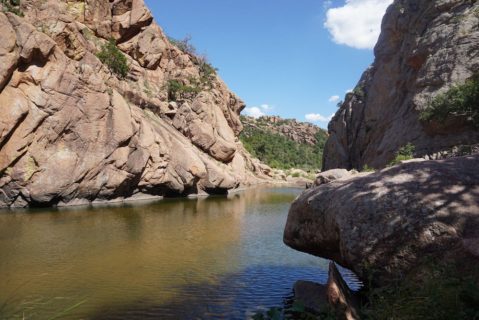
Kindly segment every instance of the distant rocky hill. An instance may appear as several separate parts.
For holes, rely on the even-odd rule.
[[[285,169],[298,168],[306,170],[313,170],[321,168],[322,155],[325,142],[328,136],[326,131],[310,123],[299,122],[294,119],[283,119],[277,116],[264,116],[257,119],[245,116],[240,116],[244,129],[240,137],[245,147],[251,154],[267,164],[275,168]]]
[[[119,0],[115,1],[93,0],[1,0],[0,5],[0,101],[0,207],[46,206],[80,204],[149,196],[184,195],[195,193],[215,193],[264,180],[269,169],[250,156],[237,139],[242,129],[239,115],[245,104],[222,82],[209,62],[196,55],[189,42],[169,41],[142,0]]]
[[[329,124],[330,137],[325,147],[324,169],[341,168],[351,168],[362,169],[365,165],[377,168],[383,167],[392,160],[399,149],[409,143],[413,145],[415,157],[437,158],[455,148],[472,150],[479,141],[479,2],[467,0],[444,0],[438,1],[396,0],[388,9],[382,23],[382,32],[375,49],[375,62],[364,73],[353,92],[346,95],[344,102]]]
[[[244,127],[256,128],[262,130],[267,130],[284,136],[293,141],[303,144],[315,145],[322,142],[327,136],[327,132],[316,125],[306,122],[300,122],[295,119],[284,119],[277,116],[263,116],[256,119],[248,116],[241,116],[241,121]]]

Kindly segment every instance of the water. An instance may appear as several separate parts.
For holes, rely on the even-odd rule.
[[[256,311],[281,304],[291,295],[294,282],[300,279],[326,283],[328,261],[289,249],[282,243],[282,234],[290,204],[299,193],[299,189],[278,188],[274,189],[252,189],[235,195],[195,200],[179,199],[116,207],[84,208],[61,210],[54,209],[12,213],[0,213],[0,319],[47,319],[51,318],[72,319],[245,319]],[[354,278],[346,276],[348,281],[355,287]]]

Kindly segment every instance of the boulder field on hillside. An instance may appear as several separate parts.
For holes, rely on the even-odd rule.
[[[356,272],[364,280],[368,280],[374,271],[374,282],[379,285],[383,285],[394,279],[400,278],[419,266],[424,258],[474,265],[479,263],[479,155],[442,160],[412,161],[373,173],[353,175],[349,178],[337,180],[308,189],[295,200],[291,207],[284,233],[284,242],[292,248],[332,260]]]

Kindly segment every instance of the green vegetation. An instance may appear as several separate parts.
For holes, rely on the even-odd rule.
[[[366,95],[364,90],[363,85],[359,85],[354,88],[353,93],[354,95],[361,99],[364,99]]]
[[[107,43],[102,46],[101,51],[97,55],[101,62],[108,66],[111,72],[115,74],[120,78],[125,78],[129,71],[129,66],[128,68],[127,60],[123,53],[119,50],[114,39],[112,37]]]
[[[422,319],[426,320],[473,319],[479,319],[479,287],[477,283],[477,270],[474,276],[463,276],[463,274],[474,274],[474,272],[463,272],[462,267],[447,265],[430,261],[421,273],[413,277],[399,280],[388,286],[377,289],[370,289],[364,293],[367,302],[362,309],[362,319]]]
[[[479,127],[479,72],[466,81],[464,84],[456,85],[451,88],[446,92],[435,97],[429,104],[420,114],[420,120],[427,121],[436,120],[443,124],[448,119],[452,117],[464,117],[476,127]]]
[[[288,319],[309,320],[332,320],[336,319],[335,315],[333,314],[331,310],[327,309],[318,314],[307,310],[302,302],[296,299],[290,306],[280,307],[273,307],[265,312],[258,312],[251,318],[254,320],[284,320]]]
[[[201,91],[200,87],[196,85],[196,84],[192,86],[190,85],[186,85],[182,82],[178,80],[168,80],[167,84],[168,98],[171,101],[179,101],[177,100],[192,98]]]
[[[169,42],[185,53],[195,56],[197,55],[196,50],[196,49],[192,43],[191,42],[192,37],[189,35],[182,39],[175,39],[171,37],[168,37]]]
[[[314,146],[306,144],[301,144],[291,140],[279,134],[274,133],[268,130],[264,130],[246,126],[240,137],[240,138],[245,147],[252,155],[273,168],[282,169],[299,168],[307,171],[321,168],[322,164],[322,155],[324,146],[327,136],[322,130],[316,136],[318,143]]]
[[[171,79],[167,81],[168,96],[170,101],[176,101],[182,99],[193,99],[197,94],[203,90],[208,90],[212,89],[213,81],[216,77],[218,69],[213,67],[205,55],[198,55],[195,47],[191,43],[191,37],[188,36],[181,40],[177,40],[170,37],[168,38],[171,44],[172,44],[185,53],[189,54],[192,58],[193,63],[198,66],[199,72],[199,78],[192,78],[188,79],[188,85],[185,81],[178,79]]]
[[[414,155],[415,147],[413,144],[409,143],[408,144],[400,148],[396,154],[396,157],[390,162],[388,166],[393,166],[399,164],[403,161],[409,160],[414,158]]]
[[[19,16],[23,16],[24,15],[20,8],[20,0],[0,0],[1,5],[2,7],[2,11],[5,12],[10,12],[15,14]]]
[[[362,167],[364,168],[360,171],[363,172],[375,172],[375,169],[371,167],[370,167],[366,164]]]

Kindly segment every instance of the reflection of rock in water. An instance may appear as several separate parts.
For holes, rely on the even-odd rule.
[[[170,199],[144,205],[110,206],[94,209],[82,208],[48,211],[31,214],[0,214],[0,282],[2,286],[0,293],[0,304],[14,296],[9,306],[11,311],[26,299],[38,299],[42,302],[48,302],[53,297],[67,297],[39,307],[36,311],[47,318],[55,311],[62,310],[86,298],[87,302],[75,311],[75,318],[87,317],[99,309],[109,305],[114,309],[138,301],[151,300],[154,305],[174,305],[175,301],[189,299],[185,287],[217,287],[224,277],[231,274],[243,274],[245,268],[259,262],[266,264],[284,259],[284,252],[277,252],[281,245],[282,225],[285,220],[289,203],[298,193],[287,189],[255,189],[242,192],[226,197],[214,197],[196,200]],[[234,286],[249,286],[251,282],[234,282],[230,289],[235,290]],[[260,281],[266,272],[259,272],[255,281]],[[250,292],[254,288],[246,287],[244,292]],[[209,297],[205,296],[199,300],[207,301]],[[297,252],[287,249],[288,254]],[[276,223],[273,230],[271,222]]]
[[[238,256],[230,245],[238,241],[240,227],[236,218],[244,214],[244,205],[236,206],[237,202],[219,198],[201,200],[168,200],[146,206],[118,207],[108,207],[92,211],[88,209],[27,216],[3,215],[0,220],[2,226],[14,224],[22,238],[21,244],[14,247],[6,246],[1,249],[0,260],[10,262],[0,264],[0,273],[3,277],[8,276],[8,282],[0,294],[0,301],[5,301],[10,293],[27,279],[33,279],[28,285],[16,291],[15,295],[21,297],[32,292],[45,297],[50,296],[53,287],[57,296],[70,296],[74,293],[85,292],[89,299],[87,307],[113,300],[115,304],[142,298],[149,291],[156,291],[158,287],[163,291],[161,299],[174,298],[178,287],[187,283],[215,283],[216,275],[230,270]],[[20,265],[27,268],[15,268]]]

